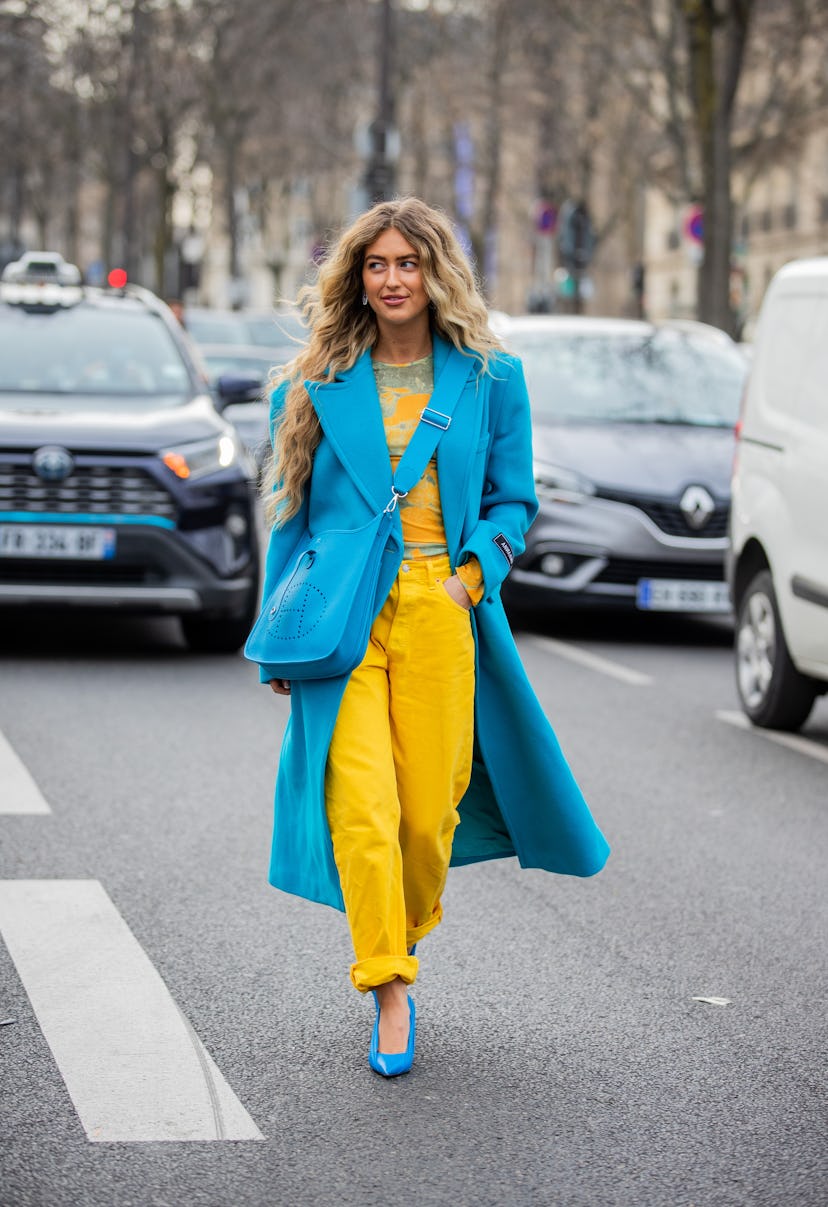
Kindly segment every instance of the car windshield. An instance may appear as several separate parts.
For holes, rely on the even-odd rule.
[[[9,404],[9,395],[94,396],[159,399],[174,403],[190,394],[190,379],[186,365],[162,319],[152,313],[136,309],[77,306],[39,311],[5,305],[0,316],[0,407]]]
[[[245,316],[244,320],[248,333],[249,342],[258,346],[273,347],[285,346],[288,350],[288,359],[297,354],[301,345],[307,338],[307,330],[299,313],[291,311],[276,311],[271,315]]]
[[[217,313],[185,311],[185,325],[189,333],[198,343],[209,344],[246,344],[251,342],[247,328],[241,317],[235,314],[224,315]]]
[[[505,339],[508,349],[523,361],[533,413],[541,420],[570,423],[654,423],[727,428],[735,427],[746,367],[738,352],[707,337],[694,337],[682,332],[663,330],[647,335],[536,331],[510,332]]]
[[[190,310],[185,312],[185,325],[192,338],[201,345],[250,345],[271,349],[284,349],[283,360],[293,359],[307,337],[307,330],[298,311],[290,310],[254,313],[244,311],[226,312],[203,310]]]

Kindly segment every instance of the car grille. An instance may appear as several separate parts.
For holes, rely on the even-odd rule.
[[[60,482],[45,482],[29,466],[0,461],[0,510],[53,513],[121,514],[150,515],[174,518],[176,513],[175,500],[145,469],[128,466],[78,466],[69,477]]]
[[[14,584],[58,584],[76,586],[152,585],[163,582],[163,575],[151,566],[121,562],[63,562],[52,558],[40,564],[32,560],[4,559],[1,568],[3,582]]]
[[[694,528],[689,525],[678,503],[602,490],[599,497],[633,506],[644,512],[661,531],[668,535],[708,540],[725,537],[728,530],[729,507],[725,505],[718,504],[707,522],[702,528]]]
[[[618,585],[635,585],[641,578],[691,581],[722,582],[724,578],[723,565],[719,563],[655,562],[651,560],[643,560],[611,558],[593,581],[597,583],[603,582]]]

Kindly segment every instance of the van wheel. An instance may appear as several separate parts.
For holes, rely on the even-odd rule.
[[[753,723],[758,726],[783,730],[798,730],[810,712],[817,694],[816,684],[797,670],[791,660],[781,626],[771,573],[765,569],[752,579],[739,605],[736,633],[736,673],[738,691],[743,709]]]

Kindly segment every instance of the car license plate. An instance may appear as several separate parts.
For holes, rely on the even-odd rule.
[[[27,524],[0,524],[0,557],[15,558],[47,558],[80,560],[104,560],[114,557],[116,542],[115,529],[82,525],[55,525],[31,523]]]
[[[723,582],[647,579],[640,579],[637,585],[637,605],[639,609],[647,610],[718,613],[730,612],[731,606],[727,585]]]

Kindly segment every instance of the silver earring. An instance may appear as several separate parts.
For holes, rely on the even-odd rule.
[[[362,298],[362,304],[363,306],[367,306],[368,301],[367,292],[363,291]]]

